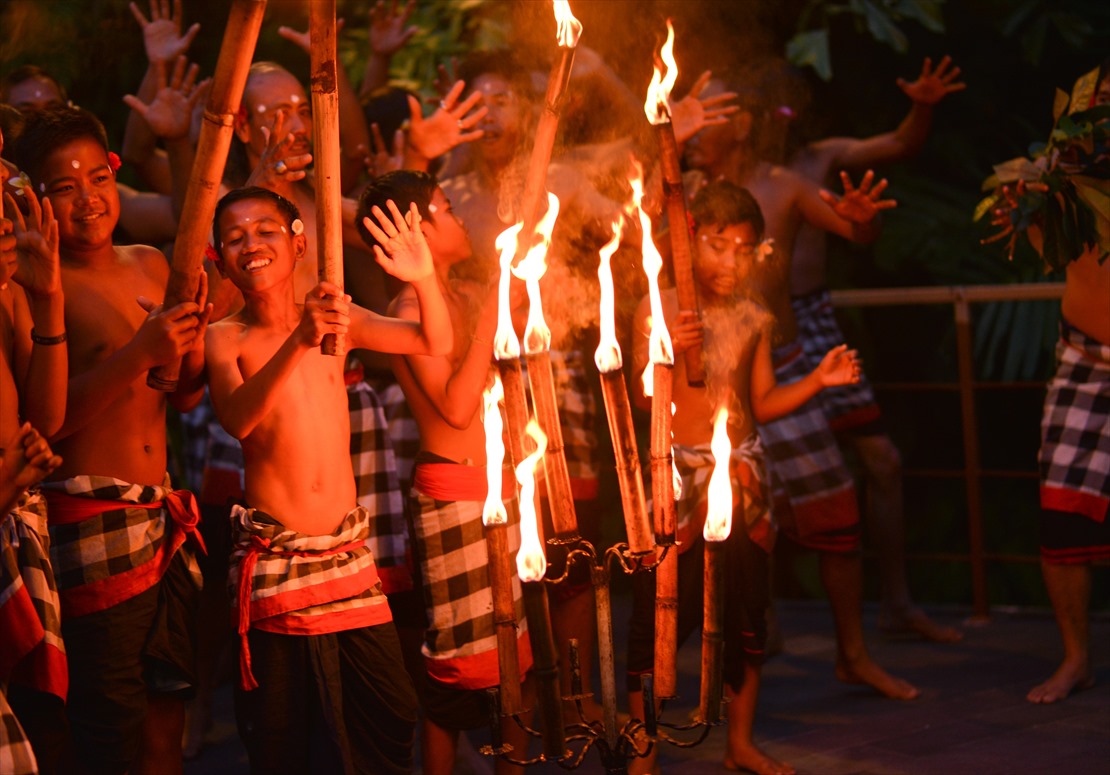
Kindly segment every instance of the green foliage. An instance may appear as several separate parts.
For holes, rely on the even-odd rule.
[[[907,21],[916,22],[932,32],[944,32],[944,26],[941,7],[944,0],[847,0],[847,3],[827,0],[809,0],[800,16],[797,32],[787,43],[786,54],[788,61],[800,67],[812,67],[822,80],[829,81],[833,75],[830,52],[830,29],[834,18],[842,16],[852,19],[858,33],[864,30],[875,40],[902,54],[908,51],[909,44],[908,37],[900,25]],[[815,16],[818,20],[816,28],[811,27],[810,21]]]

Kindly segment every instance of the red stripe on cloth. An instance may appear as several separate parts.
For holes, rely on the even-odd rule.
[[[395,565],[397,566],[378,567],[378,575],[382,585],[383,593],[388,594],[412,590],[414,586],[411,571],[405,565]]]
[[[11,681],[37,690],[56,695],[65,702],[68,691],[68,662],[65,652],[53,645],[42,640],[34,650],[16,669],[13,673]]]
[[[0,682],[6,681],[14,668],[44,639],[45,632],[27,588],[20,579],[18,587],[0,607],[0,632],[4,633],[0,641]]]
[[[381,597],[382,602],[341,611],[335,611],[321,614],[300,616],[291,614],[286,614],[252,622],[253,628],[279,634],[307,636],[325,634],[384,624],[392,621],[391,613],[387,602]]]
[[[1041,559],[1049,564],[1064,565],[1073,565],[1088,564],[1093,562],[1110,560],[1110,545],[1102,545],[1076,549],[1058,550],[1041,547],[1040,551]]]
[[[465,656],[441,659],[424,659],[429,675],[444,684],[461,689],[484,689],[500,685],[500,680],[497,649],[492,649],[481,653]],[[530,641],[527,633],[523,632],[518,637],[517,644],[518,664],[521,680],[531,668],[533,661]]]
[[[858,531],[859,513],[854,487],[849,486],[837,491],[810,500],[792,503],[796,532],[792,537],[801,545],[820,550],[840,552],[856,551],[861,545]],[[849,530],[855,531],[848,535],[837,535]]]
[[[875,403],[829,419],[829,427],[835,432],[845,432],[878,421],[881,417],[881,410]]]
[[[1110,509],[1110,498],[1051,485],[1040,485],[1040,503],[1042,508],[1076,514],[1086,517],[1100,524],[1104,522]]]
[[[485,502],[487,493],[486,468],[452,463],[417,463],[414,469],[413,487],[428,497],[440,501],[468,501]],[[515,479],[506,467],[503,472],[502,481],[502,498],[507,501],[515,496]]]

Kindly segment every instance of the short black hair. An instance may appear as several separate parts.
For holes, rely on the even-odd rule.
[[[535,95],[529,68],[525,67],[511,49],[494,49],[471,52],[458,67],[457,77],[472,87],[473,81],[483,75],[496,75],[506,80],[519,95],[527,101],[533,100]]]
[[[220,218],[227,207],[238,202],[248,200],[262,200],[272,202],[285,218],[287,227],[292,231],[294,221],[300,218],[299,210],[293,202],[271,190],[256,186],[232,189],[217,202],[213,219],[212,230],[213,246],[218,256],[223,258],[219,229]]]
[[[765,221],[759,204],[748,190],[728,181],[721,180],[709,183],[699,191],[695,197],[690,210],[695,228],[715,226],[720,230],[737,224],[750,223],[756,231],[758,240],[764,237]]]
[[[52,110],[28,113],[22,131],[13,145],[12,159],[18,168],[29,176],[33,182],[38,183],[42,166],[48,156],[59,148],[78,139],[87,138],[97,143],[108,153],[108,141],[104,126],[94,114],[82,108],[68,106]]]
[[[378,243],[363,224],[363,218],[371,217],[372,208],[376,206],[388,214],[387,202],[392,199],[402,214],[408,212],[414,202],[421,217],[433,223],[435,219],[429,207],[438,185],[436,178],[427,172],[408,170],[396,170],[375,178],[363,192],[359,199],[356,221],[356,227],[364,242],[371,248]]]
[[[62,101],[67,101],[68,97],[65,89],[57,79],[41,67],[31,64],[27,64],[14,69],[7,74],[0,83],[0,102],[9,103],[11,90],[16,86],[26,81],[36,78],[51,82],[57,90]]]

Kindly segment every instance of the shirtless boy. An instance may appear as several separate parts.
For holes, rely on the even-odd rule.
[[[750,193],[728,182],[714,182],[699,191],[691,210],[696,229],[695,280],[703,307],[704,327],[692,313],[681,311],[674,288],[663,291],[663,310],[675,352],[674,396],[674,456],[684,481],[679,511],[679,641],[686,639],[698,626],[701,614],[702,542],[708,481],[715,460],[709,448],[716,411],[723,406],[729,410],[729,434],[733,449],[731,468],[734,491],[744,505],[736,514],[726,547],[725,682],[732,699],[728,706],[728,741],[724,767],[777,775],[793,773],[793,768],[766,755],[754,744],[752,733],[766,633],[765,614],[770,601],[768,559],[775,537],[769,514],[769,488],[756,427],[796,410],[828,386],[851,383],[860,373],[856,354],[843,344],[829,351],[815,370],[792,384],[776,384],[771,358],[774,321],[749,291],[762,267],[763,215]],[[632,715],[643,718],[643,696],[638,677],[652,668],[654,588],[652,579],[643,575],[644,582],[636,583],[629,643],[629,689]],[[647,366],[651,305],[645,297],[635,315],[634,374]],[[688,386],[682,352],[705,343],[707,387]],[[634,763],[637,772],[648,771],[654,757]],[[647,407],[650,402],[638,393],[637,400]]]
[[[188,409],[201,397],[204,331],[209,311],[190,301],[165,310],[159,304],[170,272],[161,252],[143,245],[113,246],[112,233],[119,217],[119,200],[103,127],[95,117],[79,108],[32,114],[15,146],[15,158],[38,192],[48,194],[57,222],[68,341],[68,390],[64,423],[51,440],[64,461],[44,488],[50,512],[51,558],[61,597],[63,637],[68,644],[69,688],[67,707],[73,738],[72,758],[64,771],[179,771],[183,697],[192,684],[192,633],[197,576],[196,561],[185,537],[195,531],[196,514],[190,494],[172,492],[166,470],[166,394],[148,388],[144,379],[149,368],[182,359],[180,388],[167,398],[179,409]]]
[[[341,289],[327,282],[316,285],[299,306],[294,297],[294,265],[306,256],[306,236],[295,205],[264,188],[246,188],[227,193],[217,205],[213,229],[221,270],[245,296],[244,309],[212,326],[208,333],[210,392],[218,420],[242,443],[245,461],[245,495],[250,507],[233,510],[234,550],[231,575],[241,639],[240,684],[237,713],[253,771],[266,773],[311,771],[406,772],[411,769],[415,701],[367,539],[370,527],[366,510],[358,506],[349,451],[349,414],[343,379],[344,359],[321,354],[318,347],[326,333],[345,334],[349,346],[436,355],[450,346],[451,327],[414,211],[408,214],[414,227],[391,205],[392,221],[380,209],[373,214],[389,236],[372,224],[367,227],[381,235],[378,259],[391,274],[410,283],[423,323],[387,318],[349,304]]]
[[[472,257],[468,233],[433,177],[423,172],[395,171],[378,178],[364,191],[358,208],[361,216],[392,200],[421,212],[420,221],[451,316],[454,341],[449,353],[428,357],[421,355],[394,356],[391,363],[421,432],[414,476],[414,548],[421,575],[428,625],[422,649],[428,674],[422,688],[424,773],[448,775],[453,769],[459,731],[485,726],[489,721],[484,689],[498,685],[499,680],[486,542],[482,530],[482,507],[486,496],[485,435],[481,417],[483,391],[489,378],[497,316],[496,286],[486,291],[472,283],[449,280],[451,267]],[[425,321],[413,287],[405,287],[392,303],[393,314],[410,321]],[[525,626],[521,621],[518,654],[521,677],[531,668],[531,654]],[[506,719],[502,734],[518,753],[525,750],[526,739],[512,719]],[[514,576],[514,596],[520,621],[522,592]],[[363,237],[376,249],[382,238],[367,229]],[[499,759],[498,773],[519,771]]]

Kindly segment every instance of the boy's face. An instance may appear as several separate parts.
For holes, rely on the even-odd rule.
[[[115,176],[110,167],[106,151],[95,139],[82,137],[65,144],[48,155],[40,168],[38,179],[33,181],[38,196],[49,196],[58,224],[60,246],[71,249],[96,249],[111,244],[113,231],[119,219],[119,199]]]
[[[25,113],[48,110],[63,107],[65,103],[56,85],[49,80],[38,76],[34,76],[16,85],[9,90],[8,104]]]
[[[222,260],[219,265],[220,271],[243,291],[261,291],[291,278],[295,265],[305,254],[307,242],[304,234],[294,235],[290,230],[284,215],[273,202],[263,199],[246,199],[231,204],[222,212],[218,226]]]
[[[758,254],[759,236],[750,221],[738,224],[732,224],[723,228],[712,225],[699,227],[695,234],[696,251],[694,265],[694,272],[699,291],[707,297],[724,299],[735,296],[748,280],[752,263]]]
[[[433,220],[425,219],[421,221],[422,230],[436,264],[453,263],[470,258],[473,254],[468,232],[463,222],[453,211],[450,202],[438,186],[432,197],[429,207]]]
[[[485,161],[492,165],[501,166],[510,162],[516,153],[520,134],[523,128],[527,108],[526,101],[514,91],[511,84],[502,76],[494,74],[485,74],[477,77],[471,84],[474,91],[481,93],[488,111],[478,127],[486,134],[474,144]]]
[[[236,136],[246,144],[251,161],[255,163],[265,149],[266,140],[261,129],[271,130],[278,109],[285,113],[283,134],[294,134],[295,142],[289,153],[293,155],[312,153],[312,118],[311,105],[299,81],[286,71],[271,71],[258,75],[252,76],[244,94],[243,104],[247,110],[247,123],[243,125],[237,122],[235,128]]]

